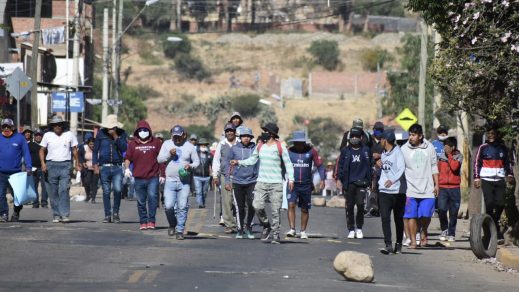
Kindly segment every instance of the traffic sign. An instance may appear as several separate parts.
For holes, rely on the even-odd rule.
[[[83,92],[77,91],[79,92],[56,92],[52,93],[52,112],[84,112],[84,97]],[[67,93],[68,95],[68,100],[67,99]]]
[[[407,108],[405,108],[396,118],[396,120],[401,127],[406,131],[408,131],[411,125],[415,124],[418,120],[416,116]]]
[[[10,76],[5,79],[6,85],[6,89],[11,93],[9,94],[18,100],[21,100],[28,92],[32,87],[33,84],[26,74],[19,68],[17,67]]]

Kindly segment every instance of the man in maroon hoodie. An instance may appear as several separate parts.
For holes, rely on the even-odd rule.
[[[157,195],[159,180],[160,167],[157,161],[157,157],[161,148],[162,144],[161,140],[153,137],[151,128],[146,120],[140,120],[137,125],[134,135],[134,139],[129,143],[125,158],[125,176],[128,177],[134,176],[135,180],[135,192],[137,199],[137,207],[140,219],[140,230],[151,229],[155,229],[157,203]],[[129,167],[131,162],[133,162],[133,175]]]

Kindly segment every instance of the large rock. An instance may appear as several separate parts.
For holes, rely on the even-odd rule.
[[[323,197],[316,197],[312,199],[312,204],[313,206],[322,207],[326,206],[326,199]]]
[[[334,196],[329,200],[327,201],[326,206],[329,207],[341,208],[345,208],[345,201],[344,197],[340,196]]]
[[[373,282],[374,278],[374,271],[372,262],[369,255],[357,252],[351,251],[341,251],[336,257],[333,264],[334,265],[334,269],[348,281],[363,282]]]

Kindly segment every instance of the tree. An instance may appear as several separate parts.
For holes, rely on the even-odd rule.
[[[402,1],[378,1],[378,2],[371,0],[356,0],[353,5],[353,11],[358,14],[367,15],[372,15],[391,16],[402,17],[405,15],[404,6],[402,5]]]
[[[325,40],[321,40],[317,41],[313,41],[307,51],[314,57],[314,62],[319,65],[323,66],[326,70],[331,71],[335,70],[340,63],[340,52],[337,41]]]
[[[372,72],[376,72],[378,68],[379,69],[383,69],[386,63],[390,63],[394,60],[393,56],[385,49],[378,47],[373,48],[364,50],[361,54],[361,61],[363,65],[364,69]]]

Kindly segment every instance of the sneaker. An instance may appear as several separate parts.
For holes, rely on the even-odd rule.
[[[447,230],[443,230],[441,233],[440,237],[439,235],[439,240],[442,241],[446,241],[447,239],[448,232]]]
[[[111,216],[106,216],[103,220],[102,222],[105,223],[111,223],[112,221],[112,220]]]
[[[184,240],[184,236],[183,233],[179,232],[177,233],[176,234],[176,239],[179,240]]]
[[[69,223],[70,221],[70,219],[68,217],[64,216],[63,218],[62,216],[61,222],[64,223]]]
[[[385,248],[380,250],[381,253],[387,255],[394,253],[394,250],[391,243],[388,244],[387,243]]]
[[[419,246],[420,245],[421,237],[420,233],[419,232],[417,233],[415,239],[416,237],[416,244]]]
[[[60,221],[60,217],[59,216],[55,216],[52,221],[54,223],[59,223]]]
[[[455,236],[448,236],[447,239],[448,242],[455,242]]]
[[[242,231],[238,231],[236,234],[235,238],[238,239],[243,239],[243,232]]]
[[[3,213],[0,217],[0,222],[8,222],[8,215],[4,213],[4,215]]]
[[[303,239],[308,239],[308,235],[307,235],[306,231],[300,231],[300,238]]]
[[[168,230],[168,236],[174,236],[176,233],[175,227],[169,227]]]
[[[408,238],[406,238],[402,244],[402,245],[407,247],[408,246],[411,244],[411,240]]]
[[[245,238],[246,236],[248,240],[249,239],[254,240],[255,238],[255,237],[250,230],[246,230],[245,233]]]
[[[395,243],[394,253],[397,254],[401,254],[402,252],[402,244],[400,243]]]
[[[288,237],[294,237],[296,236],[296,232],[295,229],[289,229],[291,230],[287,232],[286,235]]]
[[[274,234],[272,240],[271,239],[271,244],[280,244],[280,238],[279,234]]]
[[[354,239],[355,237],[355,231],[351,230],[352,231],[349,231],[347,238],[350,239]]]
[[[223,217],[220,217],[219,225],[224,226],[225,226],[225,220],[224,222]]]
[[[116,223],[120,223],[120,218],[118,213],[114,213],[113,216],[113,222]]]
[[[363,239],[363,233],[361,229],[357,229],[355,235],[357,239]]]
[[[271,228],[269,227],[265,227],[262,232],[261,240],[264,241],[268,240],[270,238],[271,232]]]
[[[235,233],[235,229],[230,227],[226,227],[224,231],[226,234],[230,234]]]
[[[11,220],[9,221],[14,222],[18,222],[19,220],[19,214],[17,213],[13,213],[12,217],[11,215]]]
[[[146,224],[148,223],[141,223],[140,226],[140,230],[146,230],[148,225]]]
[[[148,222],[147,225],[147,229],[154,230],[156,226],[155,222]]]

